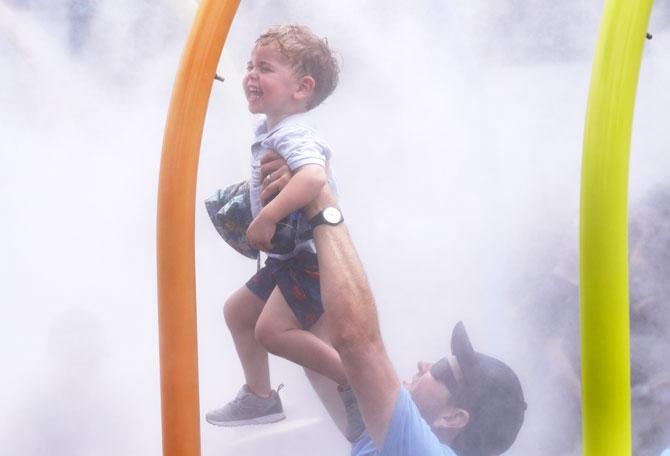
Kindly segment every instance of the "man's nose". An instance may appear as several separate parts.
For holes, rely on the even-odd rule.
[[[419,373],[423,374],[424,373],[428,371],[432,365],[432,363],[425,361],[419,361],[417,365]]]

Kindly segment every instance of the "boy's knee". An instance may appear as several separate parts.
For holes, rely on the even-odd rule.
[[[279,341],[278,334],[275,328],[270,324],[260,321],[255,328],[255,337],[258,343],[264,347],[268,351],[274,354],[277,354],[278,343]]]
[[[225,321],[228,327],[232,328],[241,326],[245,324],[243,320],[244,313],[240,302],[232,298],[226,300],[223,306],[223,313]]]

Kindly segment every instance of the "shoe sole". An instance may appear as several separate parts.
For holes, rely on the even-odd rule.
[[[250,419],[233,421],[219,421],[206,417],[207,422],[213,425],[225,427],[233,427],[238,426],[251,425],[268,424],[280,421],[286,418],[284,413],[278,413],[276,414],[266,415],[264,416]]]

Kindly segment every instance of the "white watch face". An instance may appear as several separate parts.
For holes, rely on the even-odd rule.
[[[340,212],[337,208],[331,207],[329,207],[323,210],[323,216],[326,222],[333,224],[339,223],[340,222],[342,217]]]

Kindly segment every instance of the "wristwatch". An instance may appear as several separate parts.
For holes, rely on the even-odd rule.
[[[308,221],[312,229],[322,224],[334,225],[338,225],[344,221],[343,216],[341,212],[338,208],[334,207],[327,207],[324,209],[315,216]]]

